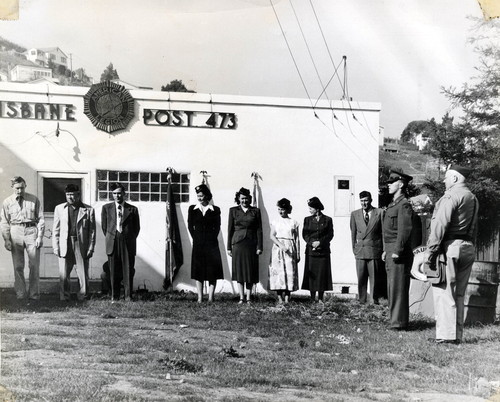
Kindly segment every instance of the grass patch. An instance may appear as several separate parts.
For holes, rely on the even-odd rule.
[[[390,394],[393,400],[405,399],[406,393],[427,391],[484,396],[485,391],[476,386],[480,378],[492,381],[500,379],[499,325],[468,327],[465,333],[465,343],[459,346],[430,344],[426,339],[434,335],[434,323],[425,317],[412,316],[410,331],[396,332],[387,330],[387,308],[383,306],[363,306],[352,300],[332,297],[324,305],[314,304],[307,299],[296,298],[287,307],[277,306],[273,298],[260,296],[251,306],[237,304],[234,296],[224,295],[212,304],[198,304],[187,294],[157,294],[147,300],[114,303],[96,298],[83,303],[63,304],[47,295],[36,305],[18,305],[13,294],[6,299],[2,293],[2,385],[19,400],[164,400],[250,400],[302,398],[340,400],[356,397],[378,399],[378,394]]]

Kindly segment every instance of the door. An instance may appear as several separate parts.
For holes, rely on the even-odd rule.
[[[84,190],[88,184],[88,174],[84,173],[74,173],[38,172],[38,194],[43,206],[45,222],[45,230],[43,246],[42,245],[40,260],[40,279],[55,278],[59,278],[59,273],[58,258],[53,254],[52,241],[52,234],[54,211],[56,205],[66,202],[65,187],[69,184],[73,184],[78,185],[81,190],[81,197],[83,202],[89,203],[85,198],[88,192]],[[71,276],[76,276],[75,271],[73,271]]]
[[[345,217],[350,215],[353,210],[354,202],[354,186],[353,184],[354,180],[353,176],[335,176],[334,179],[335,183],[334,192],[334,217]]]

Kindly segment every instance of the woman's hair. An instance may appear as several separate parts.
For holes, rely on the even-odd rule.
[[[239,200],[240,195],[243,195],[249,198],[251,204],[252,202],[252,197],[250,193],[250,190],[247,189],[242,187],[240,190],[235,193],[235,203],[238,205],[240,205],[240,198]]]
[[[277,206],[285,210],[287,214],[291,213],[292,209],[292,206],[289,200],[285,198],[281,198],[277,203]]]

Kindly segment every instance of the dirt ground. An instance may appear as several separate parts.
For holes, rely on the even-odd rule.
[[[8,295],[2,295],[2,308],[0,324],[2,353],[1,358],[0,401],[29,400],[66,401],[64,389],[53,389],[61,383],[56,379],[61,376],[68,377],[69,381],[62,384],[71,384],[71,378],[87,385],[74,385],[75,389],[66,395],[79,395],[71,400],[142,401],[213,401],[267,401],[412,401],[473,402],[486,400],[477,396],[426,392],[411,393],[391,392],[373,387],[367,392],[361,386],[356,394],[324,392],[317,389],[301,389],[293,387],[282,387],[265,392],[248,388],[210,387],[210,379],[201,378],[188,370],[184,372],[149,370],[147,360],[140,363],[125,360],[130,355],[101,357],[103,339],[87,339],[86,334],[94,333],[85,329],[100,328],[106,331],[124,331],[128,337],[138,340],[145,339],[144,334],[159,339],[166,345],[181,341],[187,343],[206,339],[206,330],[182,326],[172,323],[159,323],[146,319],[135,318],[132,326],[129,319],[121,318],[112,309],[97,316],[75,311],[74,306],[62,307],[57,303],[26,305],[18,309],[14,307]],[[237,332],[210,330],[210,341],[203,341],[206,349],[239,338]],[[257,337],[246,338],[245,350],[266,348],[264,339]],[[500,402],[500,381],[497,394],[488,400]],[[155,354],[151,359],[159,360]],[[485,387],[493,386],[488,382]]]

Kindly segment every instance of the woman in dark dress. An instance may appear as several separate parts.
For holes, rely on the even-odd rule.
[[[332,219],[321,212],[324,208],[322,203],[316,196],[308,200],[308,205],[311,216],[305,218],[302,233],[304,239],[306,243],[306,256],[302,289],[310,290],[312,300],[316,300],[316,292],[318,292],[318,301],[323,302],[324,291],[332,290],[332,281],[330,251],[330,242],[334,237],[333,223]]]
[[[204,183],[195,188],[197,196],[198,204],[190,206],[188,212],[188,228],[193,240],[191,268],[191,278],[196,280],[196,284],[198,296],[198,303],[201,303],[203,298],[203,282],[208,280],[209,286],[208,301],[213,302],[216,283],[217,279],[223,279],[223,271],[221,257],[218,245],[218,235],[220,230],[221,220],[221,214],[220,209],[216,206],[209,204],[212,198],[212,195],[209,189]]]
[[[239,304],[244,303],[244,289],[246,290],[246,301],[250,304],[251,292],[254,284],[259,282],[259,276],[258,257],[262,252],[262,226],[260,210],[251,206],[252,198],[249,190],[245,188],[241,188],[236,194],[235,201],[238,206],[230,208],[228,222],[228,241],[227,243],[228,255],[232,257],[232,279],[238,283],[238,287],[240,298]]]

